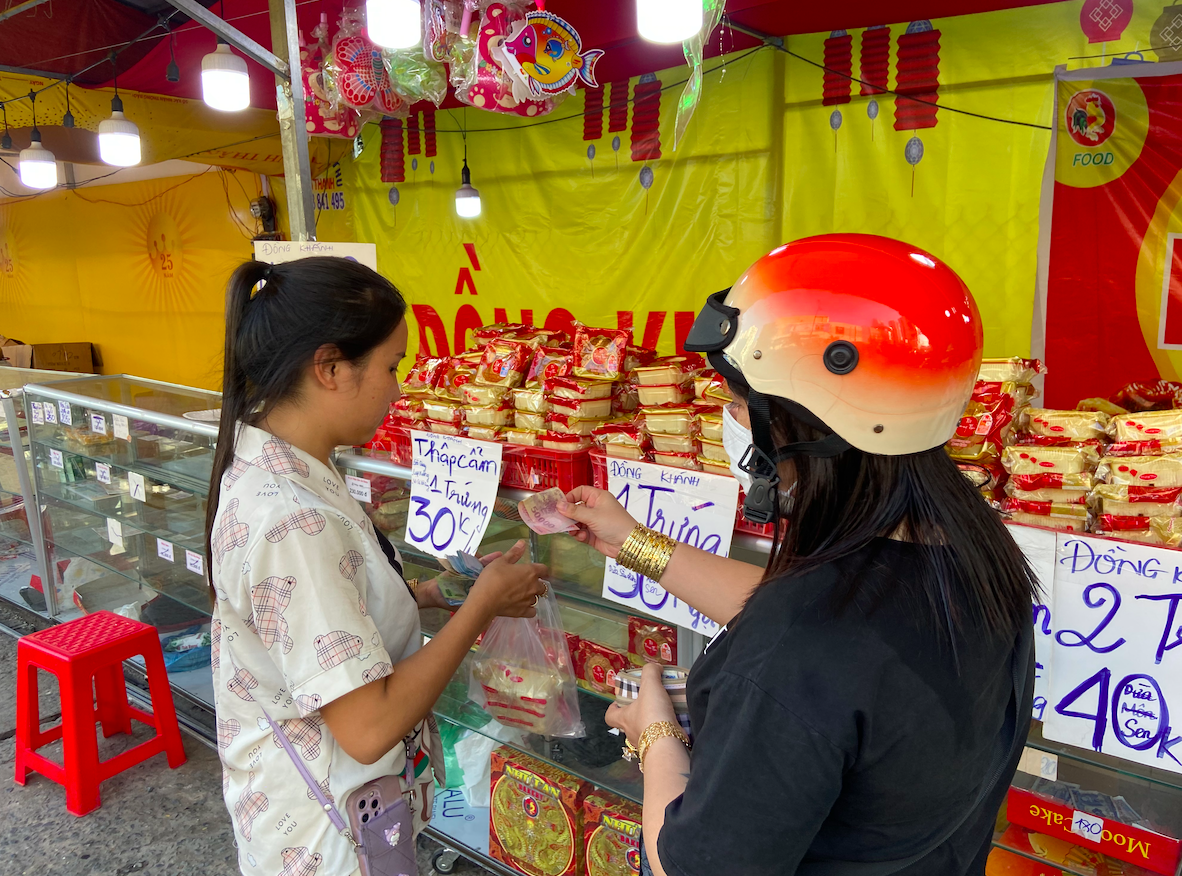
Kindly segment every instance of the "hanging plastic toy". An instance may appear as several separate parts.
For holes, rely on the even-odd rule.
[[[330,53],[327,15],[322,12],[319,24],[312,30],[311,35],[316,41],[313,45],[307,45],[300,34],[301,73],[307,100],[305,104],[306,127],[310,135],[353,139],[360,132],[360,119],[357,111],[340,103],[334,103],[324,76],[324,63]]]
[[[338,39],[333,48],[333,64],[336,70],[335,85],[342,101],[347,105],[361,111],[372,110],[385,116],[391,116],[407,109],[405,101],[394,91],[380,48],[361,35],[354,35]]]
[[[523,0],[509,0],[509,3],[492,3],[484,11],[480,20],[477,40],[473,51],[470,40],[462,40],[452,64],[452,83],[458,99],[473,107],[493,112],[532,117],[544,115],[552,111],[560,100],[552,97],[536,100],[521,100],[514,95],[513,80],[502,67],[497,55],[513,24],[524,21],[526,9],[533,5]]]
[[[494,48],[493,53],[503,68],[513,79],[515,97],[521,100],[574,92],[578,81],[582,80],[590,89],[599,87],[593,71],[604,51],[599,49],[583,51],[580,35],[571,25],[554,14],[542,11],[526,13],[525,19],[514,24],[505,41]]]

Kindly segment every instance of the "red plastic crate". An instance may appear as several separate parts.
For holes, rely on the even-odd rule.
[[[514,445],[505,445],[503,451],[503,467],[501,481],[503,486],[535,491],[540,491],[556,487],[564,492],[592,483],[592,465],[589,450],[569,451]]]

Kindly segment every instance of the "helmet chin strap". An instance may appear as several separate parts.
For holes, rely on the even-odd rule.
[[[746,495],[743,510],[744,516],[755,524],[773,523],[778,517],[780,505],[778,495],[780,480],[777,464],[800,454],[820,458],[831,458],[849,449],[851,445],[834,432],[817,440],[796,442],[777,447],[771,434],[770,397],[753,390],[748,394],[747,405],[750,418],[753,443],[738,466],[752,476],[752,484]]]

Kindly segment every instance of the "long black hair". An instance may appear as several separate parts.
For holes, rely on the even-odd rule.
[[[918,453],[894,456],[871,454],[853,447],[831,458],[797,456],[780,466],[783,485],[793,484],[786,524],[778,529],[763,581],[801,575],[862,549],[875,538],[895,536],[926,547],[914,581],[931,609],[933,620],[955,640],[957,632],[967,625],[982,627],[991,634],[1012,635],[1032,620],[1032,600],[1038,593],[1038,581],[998,514],[988,505],[941,447]],[[792,414],[792,404],[771,405],[771,427],[777,444],[817,440],[831,433]],[[858,599],[858,581],[851,579],[845,585],[844,602]],[[733,393],[745,399],[749,390],[745,385],[731,380]]]
[[[276,265],[253,261],[242,264],[232,273],[227,290],[222,409],[206,513],[206,542],[207,568],[212,569],[211,539],[214,520],[218,510],[223,477],[233,458],[238,423],[255,424],[279,403],[296,396],[304,369],[323,345],[336,346],[341,360],[360,365],[396,328],[406,315],[406,302],[396,287],[378,273],[352,260],[330,257],[312,257]]]

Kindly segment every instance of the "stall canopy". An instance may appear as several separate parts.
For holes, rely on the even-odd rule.
[[[35,72],[55,76],[73,76],[81,87],[109,87],[113,82],[113,66],[107,59],[112,49],[121,49],[118,61],[119,86],[130,90],[200,100],[200,59],[214,48],[215,36],[162,0],[74,0],[68,3],[43,2],[0,22],[0,70]],[[781,0],[728,0],[725,10],[734,22],[775,36],[801,34],[1040,5],[1048,0],[853,0],[830,4],[806,4]],[[658,46],[640,39],[636,29],[635,0],[550,0],[546,8],[577,25],[585,44],[607,50],[597,70],[601,81],[615,81],[683,64],[681,46]],[[267,0],[229,0],[216,4],[201,0],[263,46],[271,46]],[[342,0],[299,0],[296,5],[299,26],[306,35],[325,13],[334,24],[343,6]],[[274,75],[250,61],[253,107],[275,108]],[[705,53],[710,56],[754,46],[756,40],[726,29],[710,40]],[[179,82],[168,82],[165,74],[174,55],[181,73]],[[122,48],[140,36],[133,46]]]

